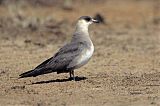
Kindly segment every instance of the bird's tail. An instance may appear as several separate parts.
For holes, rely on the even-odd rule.
[[[20,77],[19,78],[31,77],[35,77],[39,75],[45,74],[53,72],[53,71],[49,69],[39,68],[41,69],[37,69],[31,70],[27,72],[23,73],[19,75]]]

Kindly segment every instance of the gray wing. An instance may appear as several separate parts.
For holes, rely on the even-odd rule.
[[[78,56],[79,56],[82,51],[83,51],[85,44],[84,42],[78,42],[74,43],[71,43],[64,46],[51,58],[45,61],[36,67],[36,68],[40,68],[44,67],[48,69],[50,69],[54,71],[54,70],[58,72],[58,71],[69,70],[69,68],[67,66]]]
[[[75,67],[70,67],[69,65],[70,63],[74,63],[75,66],[75,61],[77,57],[81,54],[85,46],[85,42],[80,42],[78,43],[71,43],[64,46],[53,56],[55,57],[52,57],[43,62],[34,69],[27,72],[21,74],[20,77],[21,78],[27,77],[36,76],[49,73],[54,72],[60,73],[63,72],[67,72],[73,68]]]

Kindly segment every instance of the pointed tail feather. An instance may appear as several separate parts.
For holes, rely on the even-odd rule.
[[[37,69],[31,70],[27,72],[23,73],[19,75],[20,77],[19,78],[31,77],[35,77],[39,75],[45,74],[53,72],[52,70],[48,69],[40,68],[42,69]]]
[[[31,70],[27,72],[25,72],[19,75],[20,77],[19,78],[31,77],[36,76],[35,72],[34,71],[36,70]]]

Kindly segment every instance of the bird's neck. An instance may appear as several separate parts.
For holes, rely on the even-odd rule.
[[[75,31],[76,32],[88,33],[88,25],[84,24],[80,23],[82,24],[77,23]]]
[[[77,25],[75,29],[75,31],[72,38],[72,41],[83,41],[90,40],[88,29],[88,26],[81,24],[82,25]]]

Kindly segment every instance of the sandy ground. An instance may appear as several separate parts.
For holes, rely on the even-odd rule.
[[[0,23],[0,33],[1,37],[0,42],[0,105],[3,106],[45,106],[160,106],[160,33],[159,35],[160,28],[158,25],[152,22],[154,12],[154,8],[152,8],[154,2],[128,2],[125,4],[118,5],[119,10],[115,8],[116,3],[114,1],[104,4],[91,4],[91,9],[86,6],[87,12],[82,9],[77,9],[74,11],[68,11],[67,9],[68,15],[64,9],[54,8],[53,10],[59,17],[56,22],[62,22],[61,26],[53,26],[53,29],[49,29],[43,28],[44,24],[39,25],[38,30],[26,28],[20,28],[13,24],[3,25],[6,21]],[[84,14],[95,15],[93,14],[99,11],[103,11],[104,18],[108,17],[106,25],[94,25],[90,27],[90,34],[95,46],[95,51],[93,57],[87,65],[75,71],[77,81],[68,81],[68,74],[59,74],[53,73],[32,78],[18,79],[18,75],[33,68],[44,60],[51,56],[70,39],[77,17]],[[45,8],[42,13],[37,16],[44,17],[52,12],[49,8]],[[6,16],[10,17],[3,6],[1,9],[5,14],[1,14],[1,18]],[[36,8],[35,7],[33,12],[42,11]],[[99,10],[94,9],[99,5]],[[138,7],[143,9],[134,9]],[[25,15],[29,14],[28,10]],[[92,13],[88,12],[92,10]],[[74,16],[71,18],[68,16]],[[64,17],[65,21],[62,21]],[[3,19],[6,20],[6,17]]]

